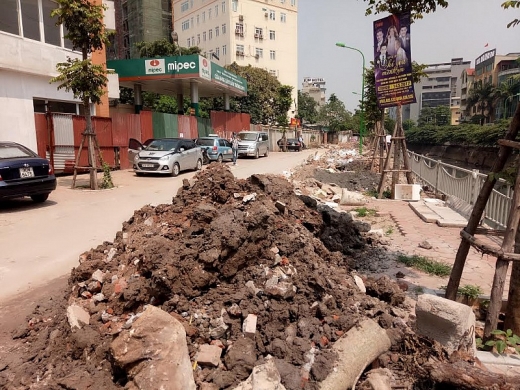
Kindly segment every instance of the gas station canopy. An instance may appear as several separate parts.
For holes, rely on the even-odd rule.
[[[234,97],[247,96],[247,81],[222,67],[199,55],[180,56],[157,58],[148,58],[107,61],[107,67],[119,75],[119,86],[133,88],[137,84],[141,85],[142,90],[171,96],[181,94],[189,96],[192,83],[196,83],[198,88],[198,96],[203,97],[220,97],[224,94]]]

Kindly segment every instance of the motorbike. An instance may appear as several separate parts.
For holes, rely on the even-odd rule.
[[[203,164],[206,165],[210,163],[210,160],[206,149],[204,147],[202,150],[203,162]]]

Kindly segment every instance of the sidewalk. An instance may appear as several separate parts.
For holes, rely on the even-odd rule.
[[[370,209],[376,209],[380,215],[388,214],[397,228],[388,236],[390,243],[390,251],[399,252],[409,255],[418,255],[426,257],[453,265],[457,251],[461,241],[460,234],[461,226],[465,226],[464,221],[459,218],[451,224],[448,219],[444,220],[446,226],[439,226],[431,216],[419,215],[410,206],[409,201],[371,199],[366,207]],[[489,295],[491,290],[495,268],[496,257],[481,254],[471,246],[467,257],[461,281],[460,286],[468,284],[480,286],[483,291],[483,295]],[[397,272],[402,272],[406,275],[403,280],[412,286],[438,290],[442,286],[447,286],[449,277],[443,278],[429,275],[423,272],[408,268],[399,263],[395,262],[396,264],[383,272],[394,279]],[[426,249],[419,247],[419,243],[427,240],[433,249]],[[489,237],[479,236],[482,240],[492,245],[499,246],[496,242],[492,241]],[[504,297],[507,298],[509,283],[509,271],[504,291]],[[413,205],[421,214],[421,210],[426,213],[425,209],[418,207],[417,203]],[[454,212],[448,209],[445,213]],[[433,222],[424,222],[428,220]]]

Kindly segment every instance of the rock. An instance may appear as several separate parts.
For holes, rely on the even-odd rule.
[[[90,314],[85,309],[78,305],[72,304],[67,309],[67,318],[70,325],[72,329],[76,328],[81,329],[83,325],[89,325],[90,321]]]
[[[368,232],[371,230],[371,226],[369,223],[362,221],[353,221],[353,225],[361,232]]]
[[[96,281],[100,283],[103,283],[104,281],[105,276],[104,272],[98,269],[92,274],[92,278],[95,282]]]
[[[296,287],[292,283],[285,281],[279,281],[279,278],[277,276],[273,276],[273,277],[267,280],[265,286],[265,293],[274,298],[279,298],[286,299],[294,297],[296,293]]]
[[[111,248],[108,253],[107,256],[106,262],[108,262],[112,261],[113,258],[117,252],[117,249],[115,248]]]
[[[395,278],[401,279],[405,277],[405,274],[403,272],[399,271],[398,271],[395,276],[397,277]]]
[[[357,192],[350,191],[346,189],[343,188],[341,197],[340,201],[340,205],[363,205],[367,202],[365,196]]]
[[[460,345],[470,354],[475,355],[476,351],[476,347],[474,334],[475,324],[475,315],[470,307],[466,305],[433,295],[423,294],[418,297],[415,311],[416,315],[416,319],[417,333],[435,340],[444,346],[450,353],[458,350]]]
[[[281,378],[273,358],[269,354],[265,360],[264,364],[254,367],[253,371],[246,381],[239,384],[234,390],[285,390],[285,387],[281,383]]]
[[[276,201],[275,204],[275,206],[282,215],[285,215],[286,211],[286,204],[279,201]]]
[[[420,247],[424,249],[425,249],[429,250],[433,248],[431,244],[427,241],[425,240],[421,242],[417,245]]]
[[[222,350],[219,346],[215,345],[204,344],[199,347],[199,351],[195,359],[200,366],[207,366],[218,367],[220,363],[220,358]]]
[[[110,351],[116,364],[126,370],[129,382],[126,387],[144,390],[160,389],[167,390],[195,390],[196,387],[186,341],[186,334],[181,323],[164,311],[151,305],[146,305],[144,311],[132,326],[131,330],[123,330],[110,345]]]
[[[187,179],[183,179],[182,185],[184,189],[189,189],[191,187],[190,184],[189,180]]]
[[[261,290],[257,288],[256,287],[253,281],[248,281],[245,285],[250,293],[254,296],[256,296]]]
[[[92,299],[97,302],[101,302],[105,300],[106,299],[103,293],[99,293],[94,295],[93,294]]]
[[[251,194],[244,196],[242,200],[243,203],[247,203],[256,199],[256,193],[251,193]]]
[[[253,314],[248,314],[248,315],[244,321],[242,326],[242,330],[244,334],[246,337],[250,337],[254,339],[256,333],[257,319],[257,315]]]
[[[243,313],[242,312],[239,306],[235,303],[234,303],[228,308],[227,309],[227,313],[231,315],[232,316],[238,317],[239,316]]]
[[[301,194],[303,195],[301,195],[298,196],[300,200],[302,200],[305,205],[310,208],[315,209],[317,208],[318,201],[314,198],[310,196]]]
[[[249,375],[257,359],[256,352],[256,345],[255,341],[249,338],[238,338],[228,350],[224,358],[226,366],[229,370],[234,372],[238,376],[240,380],[245,380]]]
[[[144,221],[144,225],[149,226],[149,227],[154,225],[153,217],[150,217],[148,218]]]
[[[366,293],[366,288],[364,283],[362,279],[362,278],[357,275],[354,275],[353,277],[355,282],[357,286],[361,292]]]
[[[212,327],[209,332],[210,337],[214,339],[218,339],[224,336],[228,328],[228,325],[226,325],[223,318],[221,317],[217,317],[219,318],[212,319],[210,323],[211,327]]]

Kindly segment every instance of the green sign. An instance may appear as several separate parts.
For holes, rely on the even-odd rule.
[[[236,89],[242,92],[247,93],[247,84],[246,80],[227,70],[215,64],[212,64],[211,69],[211,77],[212,81],[222,85]]]

